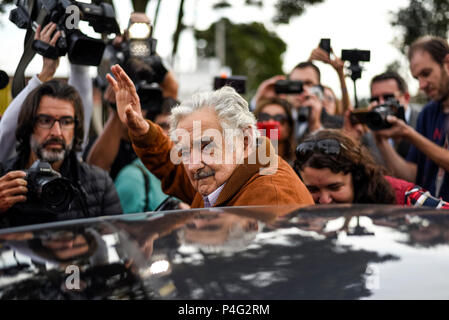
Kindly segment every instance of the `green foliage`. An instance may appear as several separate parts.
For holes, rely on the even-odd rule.
[[[401,64],[398,60],[395,60],[388,64],[385,71],[392,71],[400,74]]]
[[[5,10],[9,4],[13,4],[14,2],[14,0],[2,0],[0,3],[0,13],[4,13],[5,11]]]
[[[396,40],[398,48],[404,53],[412,42],[418,38],[425,35],[433,35],[447,38],[447,34],[449,27],[449,0],[410,0],[408,7],[400,9],[396,12],[393,12],[393,18],[391,22],[392,26],[402,28],[403,32],[402,36]]]
[[[279,0],[275,5],[276,13],[272,21],[277,24],[288,24],[293,16],[294,17],[299,16],[304,13],[307,5],[314,5],[323,2],[325,0]]]
[[[254,93],[260,83],[264,80],[274,75],[283,73],[282,68],[282,55],[286,49],[286,44],[276,34],[265,29],[263,24],[254,22],[249,24],[234,24],[225,18],[226,34],[226,65],[231,67],[234,75],[244,75],[248,77],[247,88],[248,94]],[[209,57],[215,57],[215,28],[216,22],[204,31],[195,31],[196,38],[205,40],[207,44],[202,55]]]

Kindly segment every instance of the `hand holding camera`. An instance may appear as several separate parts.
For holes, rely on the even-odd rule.
[[[39,41],[50,46],[55,47],[56,44],[61,35],[60,31],[55,32],[57,25],[53,22],[48,24],[43,27],[40,25],[37,27],[34,39]],[[44,82],[51,80],[53,77],[59,64],[59,57],[55,59],[48,58],[43,56],[43,65],[42,70],[38,76],[41,81]]]
[[[276,91],[276,83],[279,81],[285,80],[287,78],[283,75],[276,75],[262,82],[259,86],[255,95],[256,104],[259,100],[266,99],[277,97],[278,94],[280,93]]]
[[[330,64],[336,71],[344,71],[344,61],[336,56],[333,51],[330,43],[330,39],[324,39],[324,38],[320,40],[319,46],[312,51],[308,61],[315,60],[320,61],[324,63]]]
[[[28,191],[27,187],[27,181],[25,180],[26,174],[24,171],[10,171],[5,175],[0,178],[0,213],[6,212],[8,210],[15,204],[21,202],[25,202],[27,199],[26,195]]]

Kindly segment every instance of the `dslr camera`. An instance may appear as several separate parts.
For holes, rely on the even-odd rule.
[[[32,46],[35,51],[47,58],[56,59],[67,54],[71,63],[75,64],[96,66],[100,64],[106,44],[101,40],[88,37],[79,30],[76,21],[79,15],[80,20],[87,21],[97,33],[108,34],[113,33],[120,34],[120,29],[115,18],[115,12],[111,4],[95,1],[91,4],[72,0],[17,0],[16,4],[17,8],[13,9],[10,13],[9,19],[21,29],[34,30],[37,26],[36,19],[43,26],[51,22],[57,23],[57,30],[61,31],[61,36],[54,47],[39,40],[34,40]]]
[[[301,94],[304,90],[302,81],[283,80],[279,80],[275,82],[274,88],[277,95],[281,93],[286,94]],[[298,109],[297,122],[307,122],[310,115],[311,107],[305,106]],[[309,91],[311,94],[317,96],[320,101],[322,101],[324,96],[324,88],[320,85],[310,87]]]
[[[40,160],[36,160],[28,170],[25,170],[27,183],[28,192],[27,196],[30,201],[41,203],[51,211],[62,211],[67,210],[75,195],[75,191],[70,180],[62,177],[61,174],[54,170],[48,162],[44,162]]]
[[[405,114],[404,107],[400,104],[398,100],[394,99],[389,99],[384,104],[376,106],[370,111],[355,111],[351,112],[350,116],[350,120],[352,124],[356,124],[360,123],[365,124],[373,131],[381,130],[390,128],[393,126],[387,121],[387,117],[390,115],[394,116],[405,121]]]

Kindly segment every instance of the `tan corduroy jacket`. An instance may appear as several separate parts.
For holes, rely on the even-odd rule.
[[[260,175],[260,169],[273,169],[256,161],[256,164],[239,164],[226,183],[215,204],[216,207],[225,206],[272,205],[299,204],[310,205],[315,204],[308,190],[287,162],[276,155],[270,141],[265,137],[259,138],[261,143],[267,144],[268,155],[272,163],[278,164],[272,175]],[[147,168],[162,181],[162,188],[165,193],[176,197],[188,204],[193,208],[204,208],[203,198],[193,187],[182,164],[175,165],[170,159],[170,153],[174,144],[163,132],[161,128],[150,121],[150,129],[146,134],[137,137],[130,134],[134,149]]]

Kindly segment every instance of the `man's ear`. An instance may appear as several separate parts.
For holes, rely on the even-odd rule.
[[[404,99],[406,102],[408,104],[410,100],[410,93],[408,92],[406,92],[403,94],[404,98]]]
[[[449,54],[446,54],[446,55],[443,62],[443,66],[445,71],[446,71],[447,75],[449,75]]]

